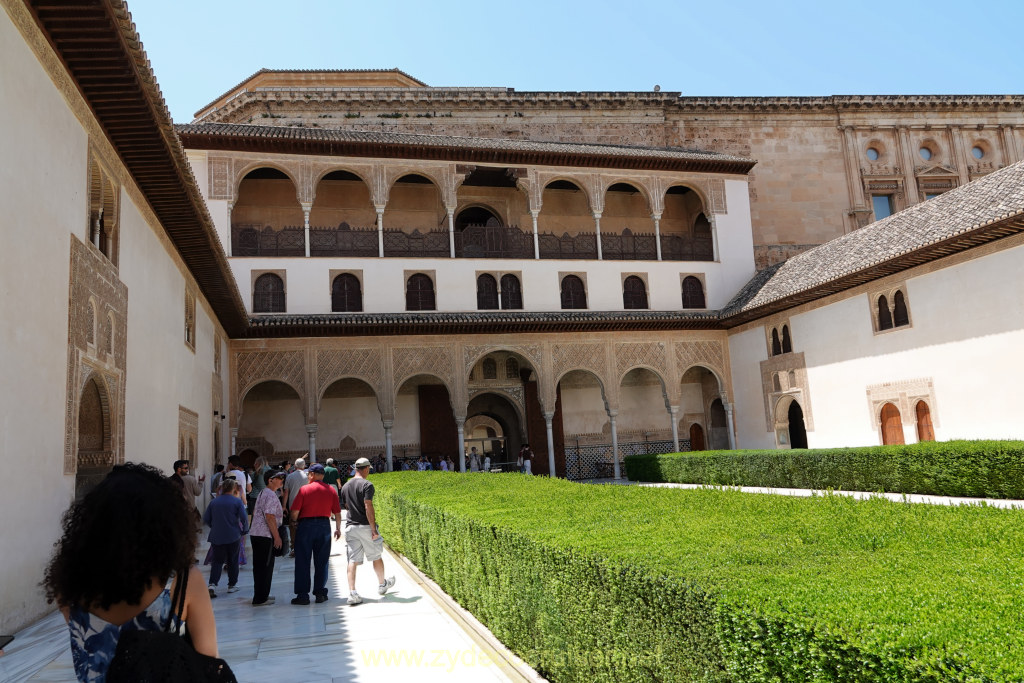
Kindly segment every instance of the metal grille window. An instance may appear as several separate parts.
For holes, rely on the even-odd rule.
[[[436,310],[436,303],[433,282],[430,277],[422,273],[418,273],[411,276],[407,282],[406,301],[406,310],[411,311],[427,311]]]
[[[286,312],[286,301],[283,281],[280,276],[272,273],[265,273],[257,278],[254,284],[253,301],[253,311],[257,313],[265,313]]]
[[[497,282],[494,277],[488,274],[483,274],[477,277],[477,304],[478,310],[494,310],[499,308]]]
[[[354,274],[344,273],[337,276],[332,283],[332,312],[361,312],[363,308],[360,282]]]
[[[522,287],[518,277],[511,274],[507,274],[501,277],[501,308],[505,310],[523,310]]]
[[[482,364],[483,378],[486,380],[492,380],[497,378],[497,366],[496,361],[492,358],[486,358]]]
[[[563,278],[561,285],[561,309],[587,309],[585,288],[582,281],[578,276],[572,275],[568,275]]]
[[[682,285],[682,300],[684,309],[701,309],[706,308],[704,292],[702,282],[696,277],[692,276],[688,276],[684,278]]]
[[[506,359],[505,367],[506,371],[506,379],[518,380],[520,378],[519,369],[520,371],[519,365],[516,359],[511,357]]]
[[[642,279],[637,276],[628,276],[623,283],[623,305],[624,309],[648,309],[648,302],[646,288]]]

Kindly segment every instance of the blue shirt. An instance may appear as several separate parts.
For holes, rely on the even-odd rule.
[[[211,527],[208,541],[217,545],[230,544],[240,539],[243,534],[249,532],[247,509],[240,499],[233,495],[221,495],[213,499],[206,509],[203,516],[203,522]]]

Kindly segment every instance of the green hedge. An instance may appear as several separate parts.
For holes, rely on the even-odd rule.
[[[920,443],[909,445],[829,449],[708,451],[659,455],[628,456],[624,463],[628,478],[634,481],[687,483],[732,486],[751,486],[904,493],[996,498],[1024,499],[1024,441],[950,441]]]
[[[467,475],[411,472],[376,475],[378,520],[389,545],[406,555],[523,659],[552,681],[734,681],[738,682],[825,681],[1024,681],[1024,512],[976,506],[946,507],[822,496],[803,498],[747,494],[726,490],[669,490],[646,487],[592,486],[512,474]]]

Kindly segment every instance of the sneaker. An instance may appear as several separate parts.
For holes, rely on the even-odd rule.
[[[258,603],[253,601],[253,606],[267,606],[275,604],[275,596],[270,596],[263,602]]]
[[[238,591],[240,589],[235,585],[229,585],[227,589],[227,593],[233,593]]]
[[[357,605],[363,602],[362,597],[355,591],[351,591],[348,599],[347,604],[351,606],[352,605]]]
[[[291,604],[296,605],[309,605],[310,603],[308,596],[306,597],[301,597],[297,596],[291,600]]]
[[[216,598],[217,596],[215,591],[217,587],[213,584],[209,584],[208,588],[210,597],[212,598]]]
[[[392,576],[383,583],[379,585],[378,590],[378,594],[383,596],[394,586],[396,582],[396,578]]]
[[[315,597],[315,603],[319,604],[327,601],[329,599],[328,598],[327,594],[320,594]]]

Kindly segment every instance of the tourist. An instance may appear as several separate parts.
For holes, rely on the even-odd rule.
[[[482,471],[487,472],[491,471],[491,453],[485,453],[482,469]]]
[[[245,472],[241,464],[240,458],[236,455],[229,456],[227,472],[224,478],[230,478],[235,480],[239,486],[233,490],[233,495],[236,495],[244,504],[246,501],[246,497],[252,487],[252,483],[251,479]]]
[[[528,447],[525,443],[520,449],[517,456],[516,468],[519,473],[523,473],[525,471],[524,458],[524,454]]]
[[[221,482],[224,476],[224,464],[217,464],[215,467],[215,473],[211,478],[210,489],[211,499],[217,495]]]
[[[252,604],[258,606],[275,604],[275,597],[269,596],[275,561],[275,549],[282,549],[283,540],[278,531],[283,522],[283,509],[277,493],[283,486],[286,475],[284,471],[268,470],[265,474],[265,485],[255,503],[250,536],[253,552],[253,564],[252,569],[254,588]]]
[[[347,513],[345,534],[348,558],[348,566],[347,573],[350,592],[348,602],[350,606],[360,604],[363,600],[356,590],[355,583],[357,570],[365,557],[371,561],[379,582],[378,594],[384,596],[395,583],[395,576],[385,579],[384,563],[382,559],[383,547],[383,540],[379,533],[372,500],[374,496],[374,485],[366,479],[372,467],[368,459],[361,458],[355,462],[356,476],[345,484],[342,491],[342,497]]]
[[[308,478],[305,471],[306,465],[306,461],[300,457],[294,461],[294,468],[285,480],[285,495],[287,499],[286,509],[290,510],[293,502],[299,491],[302,487],[308,483]],[[297,539],[297,529],[295,521],[289,517],[289,527],[292,544],[292,549],[288,557],[295,557],[295,543]]]
[[[443,471],[449,471],[449,468],[447,459],[442,459],[440,463],[440,470]]]
[[[192,515],[196,523],[197,531],[200,529],[200,522],[201,516],[195,504],[195,497],[201,495],[202,491],[202,484],[205,479],[205,475],[200,476],[198,481],[189,473],[190,469],[190,463],[186,460],[176,460],[173,465],[174,472],[169,478],[181,491],[188,505],[192,510]]]
[[[251,490],[247,496],[247,507],[250,517],[252,516],[255,503],[259,495],[266,486],[265,479],[265,474],[271,470],[265,458],[261,456],[256,459],[253,467],[252,484]]]
[[[534,454],[528,443],[524,444],[522,453],[523,459],[523,474],[532,475],[532,469],[534,457]]]
[[[456,472],[456,466],[452,457],[449,454],[445,459],[447,466],[448,471],[452,472]]]
[[[472,447],[470,457],[470,472],[478,472],[480,469],[480,462],[476,447]]]
[[[425,456],[421,455],[417,462],[417,470],[421,472],[423,471],[427,471],[431,468]]]
[[[115,466],[102,482],[68,509],[62,520],[63,533],[45,573],[43,585],[48,603],[56,602],[69,627],[73,665],[79,681],[103,681],[122,634],[130,630],[177,631],[181,621],[186,623],[196,652],[216,658],[217,638],[213,610],[200,573],[192,564],[197,546],[191,511],[179,489],[152,466],[128,463]],[[173,597],[180,577],[187,577],[182,614],[174,615]]]
[[[340,495],[340,489],[341,485],[340,480],[341,477],[340,472],[335,465],[335,460],[332,458],[328,458],[326,462],[324,479],[324,483],[334,488]]]
[[[330,516],[335,515],[335,540],[341,537],[341,510],[337,490],[325,484],[323,480],[325,469],[322,464],[316,463],[309,468],[309,483],[301,488],[291,504],[290,515],[297,528],[295,539],[294,591],[296,596],[291,602],[296,605],[308,605],[310,589],[310,562],[312,557],[314,574],[312,592],[318,604],[328,600],[327,577],[331,545]]]
[[[240,559],[240,548],[243,544],[243,536],[249,531],[248,516],[244,503],[237,496],[238,483],[233,479],[225,479],[222,485],[222,494],[212,501],[203,515],[203,522],[210,527],[208,539],[211,544],[211,566],[209,584],[209,597],[215,598],[223,566],[227,564],[228,574],[228,584],[227,593],[235,593],[238,589],[237,585]]]

